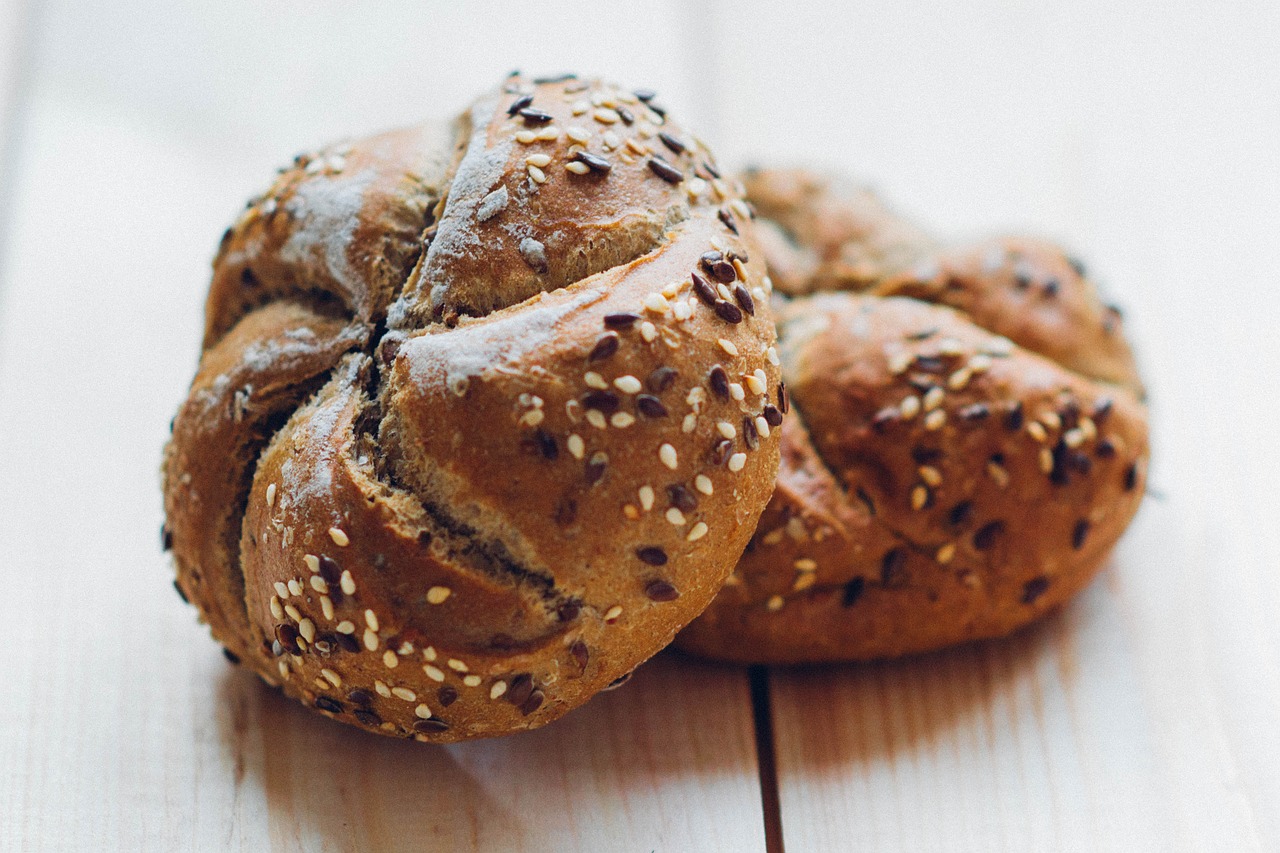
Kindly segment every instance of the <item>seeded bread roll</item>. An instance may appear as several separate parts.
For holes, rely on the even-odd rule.
[[[628,674],[706,607],[739,557],[770,494],[778,461],[781,384],[764,266],[740,187],[722,180],[706,147],[668,119],[651,94],[575,78],[531,82],[516,75],[450,124],[418,126],[300,157],[227,233],[214,265],[202,366],[175,423],[164,466],[166,541],[176,558],[178,591],[196,606],[230,656],[324,715],[380,733],[436,742],[491,736],[546,724]]]
[[[1093,577],[1140,505],[1148,456],[1147,422],[1138,375],[1116,312],[1102,304],[1079,264],[1045,242],[1012,239],[924,255],[909,270],[886,270],[876,279],[848,283],[862,293],[823,293],[787,301],[779,310],[779,347],[793,411],[782,426],[782,457],[777,490],[741,563],[711,607],[677,638],[679,646],[701,655],[743,662],[793,663],[893,657],[1009,633],[1066,601]]]

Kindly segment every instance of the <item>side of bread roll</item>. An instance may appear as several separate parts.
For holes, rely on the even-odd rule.
[[[749,197],[758,190],[770,200],[759,207],[786,222],[787,239],[769,244],[769,264],[803,270],[791,256],[826,240],[825,257],[878,257],[856,276],[826,271],[821,282],[789,280],[790,293],[846,289],[786,300],[779,312],[780,353],[793,411],[785,422],[779,484],[741,563],[709,610],[678,637],[679,646],[698,654],[737,661],[790,663],[891,657],[1007,634],[1068,600],[1094,576],[1141,503],[1148,457],[1147,419],[1138,374],[1116,311],[1104,305],[1078,262],[1040,240],[1008,239],[957,249],[939,249],[921,238],[910,252],[896,236],[912,232],[879,205],[868,230],[846,232],[854,247],[794,229],[814,218],[804,207],[817,198],[828,212],[841,195],[818,176],[763,172],[748,176]],[[868,207],[860,194],[842,217],[851,221]],[[887,243],[902,249],[890,260],[873,246]],[[806,190],[787,195],[778,188],[797,183]]]
[[[227,232],[215,262],[200,371],[177,418],[164,463],[166,536],[178,568],[177,584],[231,655],[304,704],[343,722],[385,734],[440,742],[496,735],[546,724],[632,671],[707,606],[741,554],[771,491],[779,456],[782,390],[763,258],[739,185],[722,179],[709,152],[646,94],[575,77],[540,82],[514,76],[451,123],[415,127],[300,156]]]

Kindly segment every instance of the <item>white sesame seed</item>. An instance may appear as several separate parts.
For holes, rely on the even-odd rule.
[[[679,300],[674,303],[672,307],[672,313],[675,320],[682,321],[688,320],[693,314],[694,308],[689,300]]]
[[[709,528],[705,522],[699,521],[691,528],[686,538],[690,542],[698,541],[706,535]]]
[[[527,171],[531,179],[538,184],[546,183],[547,177],[541,168],[533,165],[527,166]]]
[[[761,438],[766,438],[770,437],[771,431],[770,427],[766,419],[762,416],[756,416],[755,421],[756,429]]]
[[[583,458],[585,450],[585,444],[582,438],[578,434],[574,433],[569,435],[566,441],[567,448],[571,455],[580,460]]]
[[[380,680],[375,680],[374,684],[375,690],[377,693],[385,698],[391,698],[392,693],[389,687],[385,683]]]
[[[278,620],[284,618],[284,614],[279,597],[277,596],[272,596],[270,600],[270,610],[274,618]]]
[[[764,393],[767,387],[762,378],[756,375],[748,375],[743,377],[748,389],[754,394],[760,394]]]
[[[432,662],[436,660],[438,655],[437,652],[433,646],[428,646],[423,649],[423,658],[428,662]]]
[[[346,547],[351,542],[348,536],[342,529],[335,527],[330,527],[328,532],[333,542],[340,547]]]
[[[632,394],[638,393],[642,390],[643,386],[639,379],[630,375],[624,375],[614,380],[614,384],[617,388],[625,393]]]
[[[598,108],[592,114],[594,119],[603,124],[614,124],[620,121],[620,116],[615,110],[607,108]]]
[[[938,409],[929,413],[925,418],[923,424],[926,430],[936,430],[941,428],[945,423],[947,418],[947,414],[945,410]]]
[[[275,500],[277,489],[276,483],[272,483],[267,486],[265,495],[267,508],[273,507]]]
[[[605,622],[611,622],[617,619],[621,615],[623,608],[619,605],[613,605],[604,615]]]
[[[737,433],[736,428],[733,424],[725,421],[721,421],[717,423],[717,431],[725,438],[731,440],[735,438]]]
[[[393,696],[407,702],[415,702],[417,697],[413,691],[404,687],[395,687],[390,689]]]
[[[322,677],[326,679],[333,687],[340,687],[342,684],[342,679],[336,672],[331,669],[326,668],[322,668],[320,672]]]
[[[655,498],[655,493],[653,488],[647,484],[639,488],[638,495],[641,506],[646,513],[652,508]]]
[[[1083,430],[1076,428],[1068,431],[1063,435],[1063,439],[1066,446],[1073,449],[1079,447],[1085,440],[1085,435]]]
[[[607,150],[616,150],[622,143],[621,138],[612,130],[607,130],[602,135],[603,147]]]
[[[731,398],[737,401],[741,401],[745,399],[745,391],[743,387],[740,383],[729,383],[729,390]]]
[[[305,617],[299,621],[298,627],[300,635],[309,643],[314,641],[315,633],[315,626],[312,620]]]
[[[314,574],[319,572],[319,561],[317,556],[312,554],[306,554],[303,558],[304,563],[309,570]]]
[[[780,595],[775,594],[768,599],[766,605],[767,609],[771,612],[777,612],[781,610],[785,603],[784,598]]]
[[[322,595],[320,599],[322,608],[323,615],[326,620],[332,620],[334,617],[334,607],[331,598],[327,595]]]
[[[989,370],[993,363],[991,356],[981,353],[975,355],[969,360],[968,365],[969,370],[975,374],[979,374]]]
[[[349,620],[343,620],[336,625],[336,630],[340,633],[351,635],[355,632],[355,626],[353,622]]]
[[[289,598],[290,594],[288,587],[282,582],[276,581],[273,585],[276,592],[280,599],[285,599]]]
[[[918,472],[922,480],[928,485],[932,487],[936,487],[942,483],[942,476],[936,467],[928,466],[919,466]]]
[[[423,666],[424,673],[432,680],[438,682],[442,682],[445,680],[445,676],[442,670],[433,665],[428,664]]]
[[[698,177],[694,177],[685,182],[685,188],[688,195],[692,198],[696,199],[708,190],[708,185],[706,181]]]
[[[591,135],[586,129],[580,126],[570,126],[566,128],[566,136],[571,140],[585,145],[590,141]]]
[[[915,416],[920,410],[920,401],[918,397],[912,396],[908,396],[899,406],[900,413],[903,420],[909,420]]]
[[[772,346],[769,346],[766,351],[766,356],[771,365],[776,366],[780,364],[780,359],[778,355],[776,347]]]
[[[1046,412],[1040,417],[1040,421],[1044,424],[1046,428],[1056,431],[1062,427],[1062,422],[1060,416],[1054,412]]]
[[[430,708],[424,704],[418,704],[414,710],[415,716],[421,719],[429,719],[432,715]]]
[[[1097,430],[1095,422],[1090,418],[1084,417],[1080,419],[1078,426],[1084,436],[1085,440],[1092,440],[1097,437]]]
[[[376,651],[379,645],[379,639],[376,633],[372,630],[366,629],[363,635],[363,641],[366,648],[371,651]]]
[[[751,289],[751,294],[754,300],[758,302],[763,302],[767,300],[767,295],[761,287],[756,286]],[[779,364],[780,362],[773,361],[772,364]]]
[[[666,313],[669,309],[669,304],[667,299],[660,293],[649,293],[643,301],[643,306],[648,310],[655,313]]]
[[[924,411],[929,412],[941,405],[945,397],[945,393],[942,388],[936,386],[929,389],[929,391],[924,395],[923,404]]]
[[[392,650],[389,649],[384,652],[382,659],[384,664],[387,668],[396,668],[399,662],[398,658]]]
[[[734,297],[732,292],[724,282],[717,282],[715,286],[717,291],[721,298],[727,301],[733,301]]]
[[[793,565],[796,570],[802,572],[814,572],[817,568],[817,564],[814,559],[805,557],[806,558],[800,558],[794,561]]]
[[[282,678],[288,679],[290,674],[287,664],[284,660],[277,661],[277,666]]]
[[[404,641],[397,650],[397,654],[402,656],[412,654],[414,650],[413,642]]]
[[[379,630],[379,625],[377,617],[375,613],[372,609],[366,609],[364,615],[366,624],[369,629],[375,631]]]
[[[481,676],[474,674],[468,674],[462,680],[463,684],[468,687],[475,687],[480,685],[482,681]]]
[[[696,415],[689,413],[684,416],[682,423],[682,432],[686,434],[693,432],[696,427]]]
[[[531,144],[537,139],[536,135],[533,131],[525,130],[520,130],[515,135],[515,139],[522,144]]]
[[[738,349],[734,343],[727,339],[721,338],[718,339],[718,343],[722,350],[731,356],[737,356],[739,353]]]
[[[544,412],[540,409],[536,408],[532,408],[525,412],[518,421],[521,425],[529,427],[535,427],[541,424],[545,418]]]
[[[560,134],[559,128],[554,125],[548,125],[536,133],[536,138],[541,141],[554,141],[558,139]]]
[[[287,586],[289,593],[295,596],[300,596],[303,594],[304,590],[301,583],[296,579],[290,579]]]
[[[1026,430],[1033,439],[1038,442],[1043,442],[1047,440],[1047,433],[1044,427],[1040,422],[1034,421],[1029,421],[1026,426]]]
[[[354,594],[356,590],[356,586],[353,578],[349,570],[344,570],[340,578],[340,586],[343,592],[348,595]]]
[[[659,458],[663,465],[674,471],[678,466],[678,459],[676,450],[670,443],[663,443],[659,449]]]
[[[297,608],[290,604],[285,604],[284,609],[287,616],[295,622],[300,621],[302,617]]]
[[[444,586],[433,586],[427,591],[426,600],[431,604],[441,604],[451,596],[451,589]]]
[[[600,390],[605,390],[609,387],[608,384],[600,374],[594,371],[589,371],[584,374],[584,381],[589,387]]]
[[[703,474],[698,474],[694,481],[695,487],[699,492],[705,495],[712,495],[714,491],[712,482],[710,478]]]
[[[325,580],[320,575],[312,575],[310,578],[310,586],[317,592],[324,594],[328,593],[328,586]]]
[[[962,354],[964,349],[961,343],[957,340],[953,338],[945,338],[939,342],[938,349],[939,353],[946,356],[956,356]]]
[[[573,173],[579,175],[584,175],[590,172],[590,167],[580,161],[575,160],[564,163],[564,168]]]
[[[655,340],[657,336],[657,331],[656,326],[651,322],[645,321],[640,324],[640,335],[645,342],[651,342]]]
[[[1039,466],[1042,472],[1046,474],[1050,474],[1054,466],[1053,454],[1049,447],[1042,447],[1039,453]]]
[[[954,558],[956,547],[955,543],[947,543],[940,547],[935,554],[936,561],[940,564],[947,564]]]
[[[994,462],[987,462],[987,473],[997,484],[1002,489],[1008,485],[1010,477],[1007,471],[1001,466]]]
[[[961,368],[950,375],[948,379],[948,387],[954,391],[959,391],[966,387],[972,377],[972,371],[968,368]]]
[[[635,423],[635,417],[627,412],[615,412],[610,419],[610,424],[616,428],[625,428]]]
[[[589,424],[599,429],[606,429],[607,423],[603,413],[596,409],[589,409],[586,413],[586,419]]]
[[[507,683],[504,681],[497,681],[490,686],[489,697],[491,700],[495,700],[501,697],[507,690]]]
[[[551,157],[544,153],[536,153],[525,157],[526,164],[540,168],[546,167],[551,161]]]
[[[747,457],[745,453],[739,452],[730,456],[728,463],[728,469],[732,472],[740,472],[745,466]]]
[[[929,493],[927,487],[918,483],[912,490],[911,495],[911,504],[913,509],[918,511],[924,508],[928,502],[929,498]]]
[[[590,103],[586,100],[581,99],[574,102],[571,108],[573,115],[581,115],[587,112],[590,108]]]
[[[468,666],[461,659],[449,659],[447,663],[448,667],[453,670],[460,673],[464,673],[468,672]]]
[[[675,507],[670,507],[666,512],[665,516],[668,522],[676,526],[682,526],[686,523],[686,519],[682,511]]]
[[[651,153],[651,149],[645,144],[634,138],[628,138],[625,143],[628,149],[639,155],[647,155]]]

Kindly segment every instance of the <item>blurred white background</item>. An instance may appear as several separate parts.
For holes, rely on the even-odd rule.
[[[1280,849],[1280,592],[1276,374],[1280,364],[1280,3],[1257,0],[954,0],[868,0],[856,4],[776,2],[521,3],[138,0],[0,0],[0,448],[0,618],[11,627],[9,702],[0,717],[0,848],[42,838],[82,848],[64,818],[77,813],[105,820],[122,847],[167,833],[169,850],[191,841],[171,820],[219,822],[188,791],[181,764],[202,762],[213,790],[232,774],[206,720],[215,665],[192,652],[211,645],[166,588],[166,564],[153,542],[160,518],[156,471],[168,421],[194,370],[208,263],[222,229],[282,163],[315,144],[453,112],[508,71],[598,73],[654,90],[729,163],[809,163],[835,167],[871,181],[898,206],[950,238],[1010,230],[1055,236],[1076,250],[1126,312],[1154,393],[1156,490],[1110,571],[1048,636],[1056,651],[1032,658],[1027,677],[1047,704],[938,766],[894,754],[852,769],[889,785],[847,835],[882,849],[947,849],[961,839],[929,813],[939,788],[967,786],[985,754],[1018,754],[1019,794],[1000,789],[995,816],[962,832],[968,849]],[[783,829],[839,819],[804,809],[781,758]],[[121,816],[94,799],[102,783],[122,792],[137,814]],[[899,780],[904,767],[926,773],[920,791]],[[129,729],[130,708],[165,706]],[[145,811],[162,789],[168,816]],[[254,846],[233,827],[226,846]],[[88,763],[103,779],[76,775]]]

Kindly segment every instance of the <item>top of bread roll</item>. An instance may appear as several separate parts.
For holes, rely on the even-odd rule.
[[[721,177],[708,150],[646,94],[575,76],[540,82],[514,75],[451,123],[420,125],[300,156],[227,232],[215,261],[201,367],[176,421],[165,461],[166,539],[177,561],[179,591],[196,606],[228,653],[295,698],[335,719],[385,734],[438,742],[496,735],[549,723],[630,672],[705,608],[741,553],[771,490],[778,457],[781,388],[767,278],[741,188]]]

